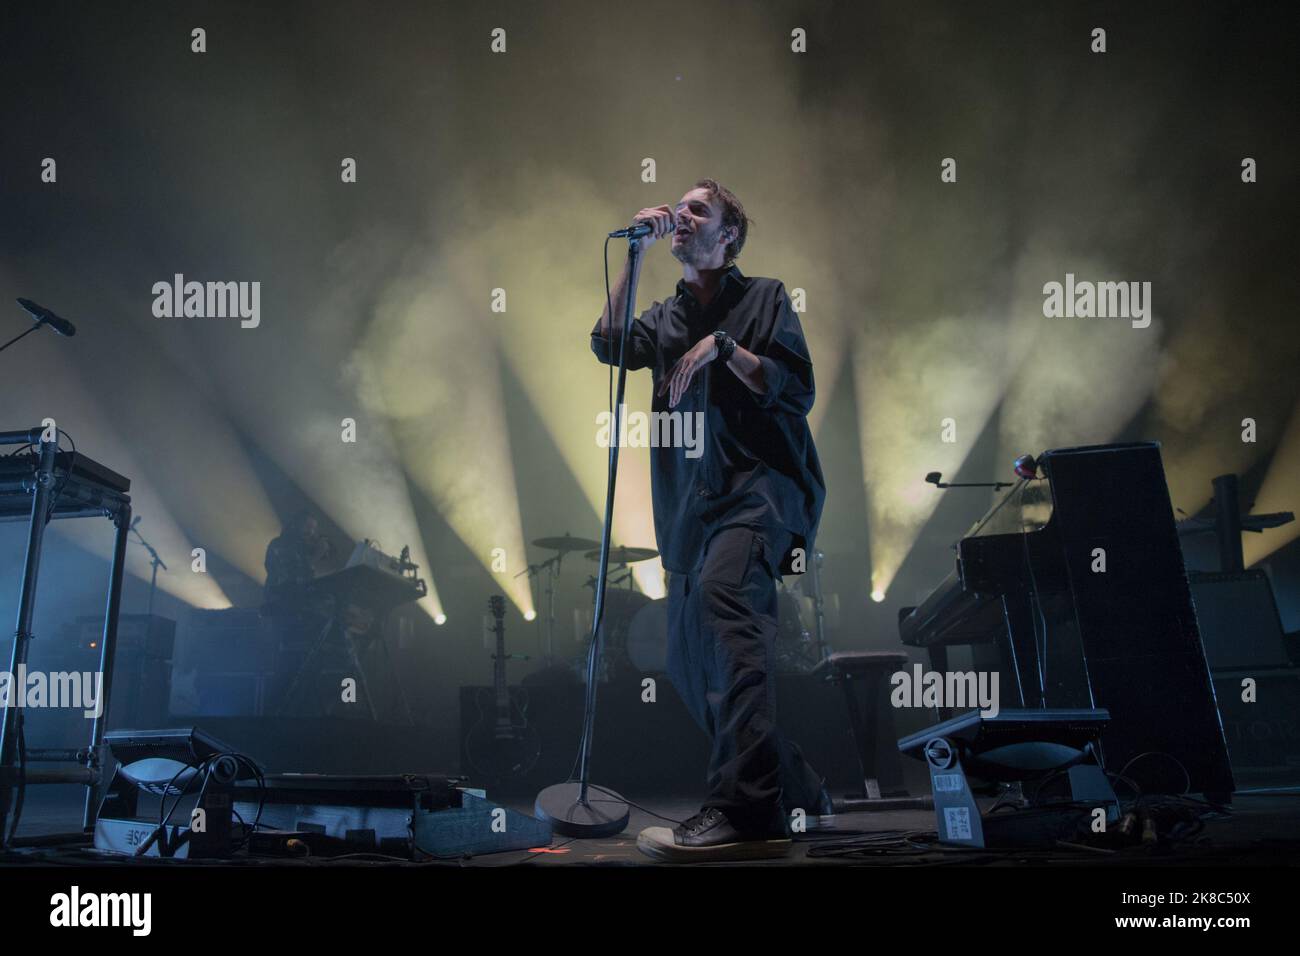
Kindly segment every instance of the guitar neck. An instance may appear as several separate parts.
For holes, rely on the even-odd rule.
[[[506,671],[506,661],[504,628],[502,622],[498,620],[494,628],[496,636],[496,652],[494,656],[494,689],[496,697],[496,703],[499,713],[504,712],[508,715],[509,701]]]

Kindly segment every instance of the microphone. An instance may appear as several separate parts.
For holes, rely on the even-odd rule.
[[[623,238],[634,239],[643,237],[652,233],[654,228],[652,224],[647,222],[637,222],[631,226],[609,233],[609,238]]]
[[[47,325],[60,335],[70,337],[76,334],[75,326],[70,322],[60,317],[48,309],[28,299],[18,298],[17,303],[34,318],[38,325],[43,324]]]
[[[995,491],[1011,487],[1014,483],[1006,482],[964,483],[942,481],[942,472],[928,472],[925,477],[926,482],[934,485],[940,489],[944,489],[956,487],[989,487],[994,489]]]

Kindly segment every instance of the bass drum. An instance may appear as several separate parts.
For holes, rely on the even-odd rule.
[[[616,677],[633,669],[628,661],[627,643],[631,626],[637,614],[651,603],[651,598],[640,592],[624,588],[611,588],[606,591],[601,630],[602,634],[601,681]],[[585,654],[583,666],[585,672]]]
[[[668,633],[667,599],[659,599],[646,604],[635,614],[628,629],[626,641],[626,656],[633,672],[645,675],[660,675],[666,672]]]

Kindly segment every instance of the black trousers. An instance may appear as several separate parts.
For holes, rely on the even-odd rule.
[[[704,806],[722,809],[738,827],[767,828],[797,807],[811,813],[823,782],[804,759],[798,747],[782,737],[775,723],[775,640],[778,628],[776,584],[781,557],[790,545],[788,534],[765,534],[749,527],[727,527],[714,533],[701,560],[690,574],[672,574],[668,598],[669,640],[667,664],[669,677],[692,715],[712,741]]]

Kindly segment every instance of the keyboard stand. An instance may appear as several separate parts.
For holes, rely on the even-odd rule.
[[[93,719],[86,751],[27,749],[26,762],[68,762],[70,755],[84,765],[75,769],[23,770],[18,761],[19,730],[25,713],[12,698],[0,712],[0,848],[9,846],[10,817],[21,788],[31,784],[78,783],[88,787],[83,814],[83,832],[93,833],[97,811],[96,790],[101,774],[101,746],[108,716],[126,548],[132,511],[128,480],[77,454],[58,452],[57,440],[43,441],[44,427],[21,431],[0,432],[0,445],[33,445],[39,453],[0,459],[0,520],[28,520],[29,529],[21,583],[16,629],[8,672],[13,676],[26,667],[31,640],[40,560],[47,521],[52,518],[105,516],[114,523],[115,534],[99,662],[102,684],[98,715]],[[11,698],[26,689],[12,686]]]

